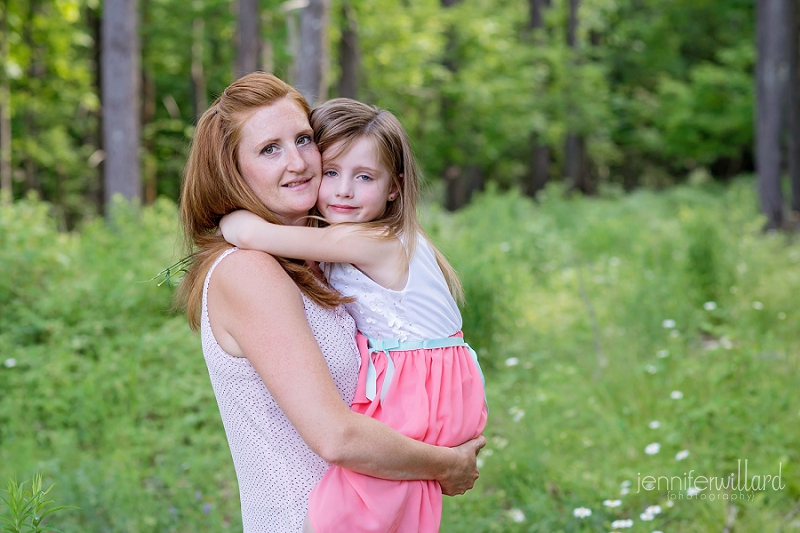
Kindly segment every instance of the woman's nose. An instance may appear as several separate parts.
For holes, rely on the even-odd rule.
[[[303,157],[298,147],[294,146],[287,151],[287,170],[297,173],[302,172],[308,167],[308,163]]]

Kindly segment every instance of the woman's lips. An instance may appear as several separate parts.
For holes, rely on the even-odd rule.
[[[312,178],[303,178],[296,180],[290,182],[282,185],[283,187],[291,189],[295,189],[302,188],[307,185],[312,181]]]

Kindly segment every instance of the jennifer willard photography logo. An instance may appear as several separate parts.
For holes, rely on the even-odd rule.
[[[739,459],[737,463],[737,472],[724,477],[695,475],[693,469],[681,476],[643,476],[639,472],[637,493],[643,491],[662,490],[666,491],[669,500],[698,499],[753,500],[755,492],[771,489],[777,491],[786,488],[782,481],[782,463],[779,463],[777,475],[748,475],[748,461]]]

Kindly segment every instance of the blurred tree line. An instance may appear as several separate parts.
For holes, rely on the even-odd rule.
[[[444,204],[454,210],[468,201],[471,193],[490,181],[534,195],[548,180],[566,180],[571,188],[593,194],[602,182],[623,187],[664,186],[686,179],[725,178],[753,168],[754,124],[755,13],[753,0],[237,0],[122,0],[122,5],[136,7],[141,58],[135,67],[138,98],[125,98],[138,107],[139,150],[142,201],[150,203],[159,195],[177,198],[182,169],[196,118],[235,76],[257,68],[271,71],[302,89],[311,100],[347,95],[393,110],[408,129],[428,178],[444,180]],[[104,174],[115,170],[105,165],[101,99],[118,73],[104,79],[103,46],[113,46],[110,35],[102,36],[103,6],[99,0],[3,0],[0,26],[3,67],[0,72],[0,135],[4,140],[4,176],[16,199],[33,190],[53,204],[65,228],[102,211]],[[307,37],[316,27],[319,43]]]

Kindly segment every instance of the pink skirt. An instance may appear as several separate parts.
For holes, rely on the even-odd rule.
[[[387,358],[383,352],[370,352],[364,335],[358,334],[357,340],[361,356],[359,382],[351,409],[380,421],[411,438],[431,444],[450,447],[459,445],[483,433],[487,418],[484,387],[480,370],[467,346],[399,351],[390,351],[395,369],[383,402],[378,393],[372,401],[367,398],[366,390],[368,358],[372,358],[377,374],[377,390],[381,391],[387,367]],[[315,533],[434,533],[439,531],[442,509],[442,491],[437,481],[391,481],[360,474],[332,465],[311,493],[309,501],[309,518]]]

